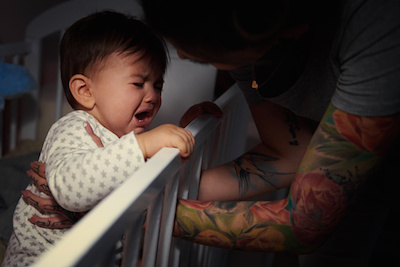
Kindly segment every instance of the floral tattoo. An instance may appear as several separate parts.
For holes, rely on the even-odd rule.
[[[239,192],[241,196],[245,195],[249,189],[253,189],[257,187],[253,181],[256,179],[258,181],[262,181],[266,185],[275,189],[276,190],[280,189],[276,184],[277,179],[279,179],[279,176],[293,174],[293,172],[287,173],[283,173],[275,171],[274,167],[269,163],[279,160],[278,158],[255,152],[249,152],[240,157],[232,162],[233,168],[236,171],[233,177],[238,180],[239,188]]]
[[[336,226],[342,219],[350,203],[371,173],[376,172],[383,157],[395,140],[399,132],[400,124],[400,116],[396,115],[384,117],[364,117],[348,114],[330,105],[325,114],[311,141],[295,175],[288,197],[278,201],[203,202],[188,200],[178,200],[175,233],[178,237],[213,246],[251,250],[261,250],[269,252],[284,251],[291,251],[297,253],[306,253],[314,250]],[[244,189],[252,187],[248,177],[256,176],[266,181],[271,182],[270,178],[274,176],[264,176],[256,158],[266,161],[273,161],[277,159],[256,154],[249,154],[235,161],[236,171]]]

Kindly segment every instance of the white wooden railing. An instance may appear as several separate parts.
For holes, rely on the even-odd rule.
[[[224,111],[223,119],[216,119],[209,115],[202,115],[186,127],[194,134],[196,141],[195,150],[188,162],[183,163],[179,155],[178,149],[172,148],[163,148],[149,160],[132,176],[100,203],[65,235],[54,248],[43,254],[35,266],[113,266],[115,257],[115,245],[123,236],[124,250],[122,266],[137,266],[140,258],[142,266],[224,266],[224,261],[227,257],[224,250],[206,247],[173,238],[172,234],[177,196],[183,198],[196,199],[197,195],[200,173],[202,169],[209,168],[233,159],[245,151],[246,139],[250,115],[240,90],[235,85],[214,102]],[[146,215],[146,228],[143,234],[142,227]]]

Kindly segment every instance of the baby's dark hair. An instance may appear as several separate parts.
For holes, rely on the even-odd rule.
[[[120,54],[129,54],[140,53],[141,58],[149,59],[153,67],[154,72],[164,75],[168,61],[168,57],[165,43],[163,39],[152,33],[147,26],[135,18],[119,13],[111,11],[102,11],[104,12],[95,13],[79,20],[67,29],[61,41],[60,48],[60,61],[61,79],[65,95],[70,105],[74,108],[79,107],[79,103],[74,98],[69,89],[69,81],[73,75],[78,74],[89,76],[94,69],[95,64],[99,63],[112,53],[116,52]]]

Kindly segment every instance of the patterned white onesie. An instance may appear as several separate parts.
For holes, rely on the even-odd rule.
[[[119,138],[113,133],[104,127],[91,115],[83,111],[73,111],[60,119],[50,129],[43,146],[39,160],[46,163],[46,176],[51,192],[58,203],[64,208],[71,211],[81,212],[90,210],[138,169],[144,162],[143,156],[133,132]],[[26,204],[21,197],[16,208],[13,219],[14,231],[10,239],[7,251],[2,266],[27,266],[33,263],[38,256],[60,239],[66,230],[52,230],[41,228],[31,224],[28,220],[33,215],[44,216],[31,206]],[[95,134],[100,137],[105,147],[100,149],[85,130],[84,125],[85,121],[89,122]],[[26,188],[43,197],[48,197],[44,194],[39,192],[32,184]]]

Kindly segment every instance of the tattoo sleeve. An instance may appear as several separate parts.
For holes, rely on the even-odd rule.
[[[313,251],[337,225],[341,220],[349,204],[359,189],[374,171],[399,132],[399,115],[384,117],[362,117],[349,114],[330,106],[315,133],[299,166],[287,198],[279,201],[272,201],[204,202],[188,200],[179,200],[177,205],[175,234],[179,237],[208,245],[229,248],[234,248],[246,250],[259,250],[271,252],[282,251],[291,251],[297,253],[303,253]]]
[[[279,179],[284,176],[289,175],[293,175],[293,172],[278,172],[271,163],[275,161],[279,160],[279,158],[252,151],[252,152],[247,153],[232,162],[231,166],[234,171],[232,176],[238,180],[239,192],[240,195],[243,196],[250,190],[255,189],[259,186],[272,188],[269,191],[279,190],[283,187],[279,185]]]

